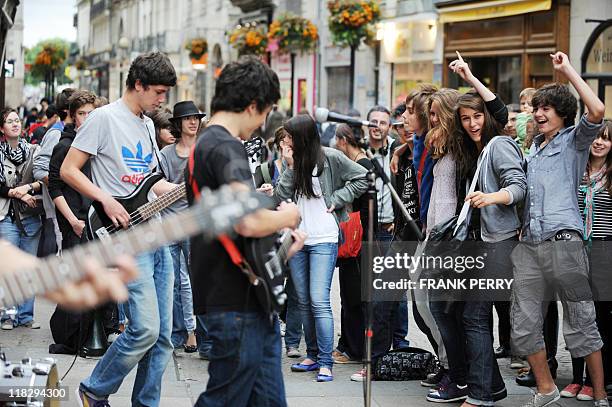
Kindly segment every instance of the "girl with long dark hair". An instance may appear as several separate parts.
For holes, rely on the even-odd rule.
[[[503,135],[503,129],[507,121],[508,113],[505,105],[471,73],[468,65],[461,58],[452,62],[448,67],[476,89],[459,97],[455,111],[453,133],[460,147],[456,150],[458,211],[466,201],[473,207],[470,225],[470,234],[474,240],[486,242],[483,249],[488,252],[487,267],[507,268],[510,244],[496,245],[496,243],[507,240],[517,240],[520,223],[514,204],[522,200],[526,190],[526,185],[522,154],[517,144],[509,137]],[[463,302],[452,302],[450,314],[442,318],[440,328],[449,357],[450,383],[427,397],[432,401],[465,399],[463,406],[487,405],[506,397],[507,393],[493,351],[491,319],[493,301],[470,298]],[[466,188],[474,178],[478,163],[481,167],[478,177],[476,190],[466,195]],[[458,338],[464,338],[465,348],[464,354],[456,345]],[[444,313],[439,310],[433,313],[437,321]]]
[[[299,115],[287,121],[283,126],[287,133],[285,138],[284,159],[286,166],[275,189],[275,195],[281,199],[292,199],[297,202],[302,218],[299,229],[308,234],[304,247],[290,261],[291,274],[297,293],[307,347],[307,357],[301,362],[292,366],[292,371],[301,372],[320,370],[316,381],[325,382],[332,380],[333,321],[330,299],[331,282],[337,256],[339,235],[339,223],[348,220],[346,206],[367,190],[366,170],[337,150],[321,147],[320,141],[314,120],[309,115]]]

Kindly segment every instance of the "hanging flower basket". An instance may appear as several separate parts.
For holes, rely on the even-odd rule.
[[[268,50],[272,52],[287,53],[302,53],[314,51],[316,49],[318,38],[318,28],[308,19],[290,14],[284,14],[270,24],[268,32],[269,45]]]
[[[67,50],[60,48],[54,44],[50,43],[43,44],[43,46],[41,51],[36,55],[34,64],[45,67],[46,69],[55,70],[59,69],[64,62],[67,56]]]
[[[186,43],[185,49],[189,51],[189,55],[190,59],[194,60],[198,60],[207,54],[207,50],[208,46],[207,41],[203,38],[194,38]]]
[[[249,24],[243,26],[239,26],[228,34],[229,36],[229,42],[234,48],[238,50],[239,55],[253,54],[258,55],[262,55],[267,51],[268,43],[268,39],[265,27]]]
[[[75,66],[77,70],[82,71],[86,69],[88,65],[86,60],[82,58],[80,58],[75,62]]]
[[[375,37],[374,26],[380,19],[380,6],[378,0],[333,0],[328,2],[328,8],[330,12],[329,23],[329,28],[334,44],[343,47],[348,47],[357,48],[362,41],[369,42]]]

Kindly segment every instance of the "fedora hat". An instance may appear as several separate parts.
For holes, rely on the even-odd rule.
[[[185,117],[196,116],[200,119],[206,116],[205,114],[200,112],[193,101],[182,101],[175,104],[173,108],[173,116],[169,119],[172,121],[178,120]]]

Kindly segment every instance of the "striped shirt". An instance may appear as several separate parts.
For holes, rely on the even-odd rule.
[[[596,193],[593,200],[594,208],[593,231],[592,237],[595,238],[612,237],[612,196],[605,190],[601,190]],[[584,211],[585,207],[585,193],[580,191],[578,193],[578,203],[581,216],[584,220],[585,215]]]

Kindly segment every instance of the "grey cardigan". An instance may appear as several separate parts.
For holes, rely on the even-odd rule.
[[[347,221],[349,218],[346,204],[352,203],[354,199],[360,196],[367,190],[366,169],[348,158],[341,152],[332,148],[322,147],[325,155],[324,169],[319,178],[322,194],[327,207],[335,206],[334,215],[337,223]],[[284,168],[274,191],[274,197],[279,201],[289,199],[295,200],[294,170],[289,168]]]
[[[524,200],[526,193],[526,186],[525,161],[519,147],[514,140],[507,136],[498,136],[490,141],[490,149],[486,161],[482,165],[479,176],[478,189],[484,193],[492,193],[504,189],[511,195],[511,202],[507,205],[490,205],[480,209],[481,223],[481,236],[484,241],[493,242],[504,240],[516,235],[521,226],[515,205]]]

